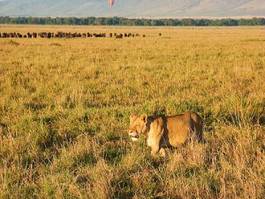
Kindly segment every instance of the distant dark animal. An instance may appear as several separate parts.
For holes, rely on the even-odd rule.
[[[57,33],[51,32],[38,32],[40,33],[32,32],[28,32],[25,34],[23,34],[15,32],[7,33],[9,32],[0,32],[0,38],[39,38],[37,37],[44,38],[88,38],[94,37],[97,38],[104,38],[108,37],[110,38],[114,37],[118,39],[120,39],[124,37],[139,37],[140,35],[141,34],[135,33],[137,34],[131,33],[92,33],[86,32],[88,33],[83,33],[73,32],[75,33],[67,32],[55,32]],[[143,35],[141,36],[145,37],[145,35]]]
[[[27,35],[28,38],[32,38],[34,36],[32,34],[28,32]]]
[[[116,34],[116,39],[122,39],[123,38],[123,34],[118,34],[117,36]]]

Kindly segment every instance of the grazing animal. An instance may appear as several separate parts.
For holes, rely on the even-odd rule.
[[[171,147],[176,147],[186,142],[191,139],[199,141],[203,141],[203,136],[202,132],[203,128],[203,122],[201,117],[197,113],[191,112],[186,112],[180,115],[170,116],[149,116],[145,115],[138,116],[133,114],[130,117],[129,135],[133,141],[137,141],[142,133],[147,136],[147,144],[151,149],[151,153],[154,157],[158,152],[165,157],[165,152],[164,148]]]
[[[122,39],[123,38],[123,34],[119,34],[114,37],[117,39]]]

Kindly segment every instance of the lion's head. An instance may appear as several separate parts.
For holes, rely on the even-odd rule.
[[[145,114],[138,116],[133,114],[133,115],[130,116],[130,124],[129,129],[128,131],[129,135],[133,141],[137,141],[139,139],[140,135],[145,133],[147,129],[147,115]]]

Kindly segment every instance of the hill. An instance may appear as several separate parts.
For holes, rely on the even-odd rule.
[[[76,1],[59,0],[55,1],[51,0],[46,0],[42,1],[38,0],[0,0],[0,15],[3,16],[66,16],[75,16],[79,17],[90,16],[111,16],[134,17],[210,17],[236,17],[259,16],[263,16],[265,12],[265,5],[264,0],[188,0],[184,1],[180,0],[128,0],[117,0],[115,5],[111,8],[108,5],[106,0],[74,0]]]

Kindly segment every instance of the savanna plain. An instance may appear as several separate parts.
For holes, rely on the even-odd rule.
[[[46,31],[123,33],[128,32],[145,34],[146,37],[125,38],[121,39],[109,38],[36,39],[16,38],[0,39],[0,198],[136,198],[172,198],[176,199],[197,198],[205,199],[220,198],[264,198],[265,194],[265,27],[223,28],[155,28],[54,26],[14,26],[0,25],[0,32],[41,32]],[[185,111],[194,111],[199,113],[204,121],[205,143],[188,143],[174,150],[167,150],[167,158],[152,158],[145,139],[141,138],[139,142],[132,143],[127,133],[130,113],[164,114],[169,115],[179,114]]]

